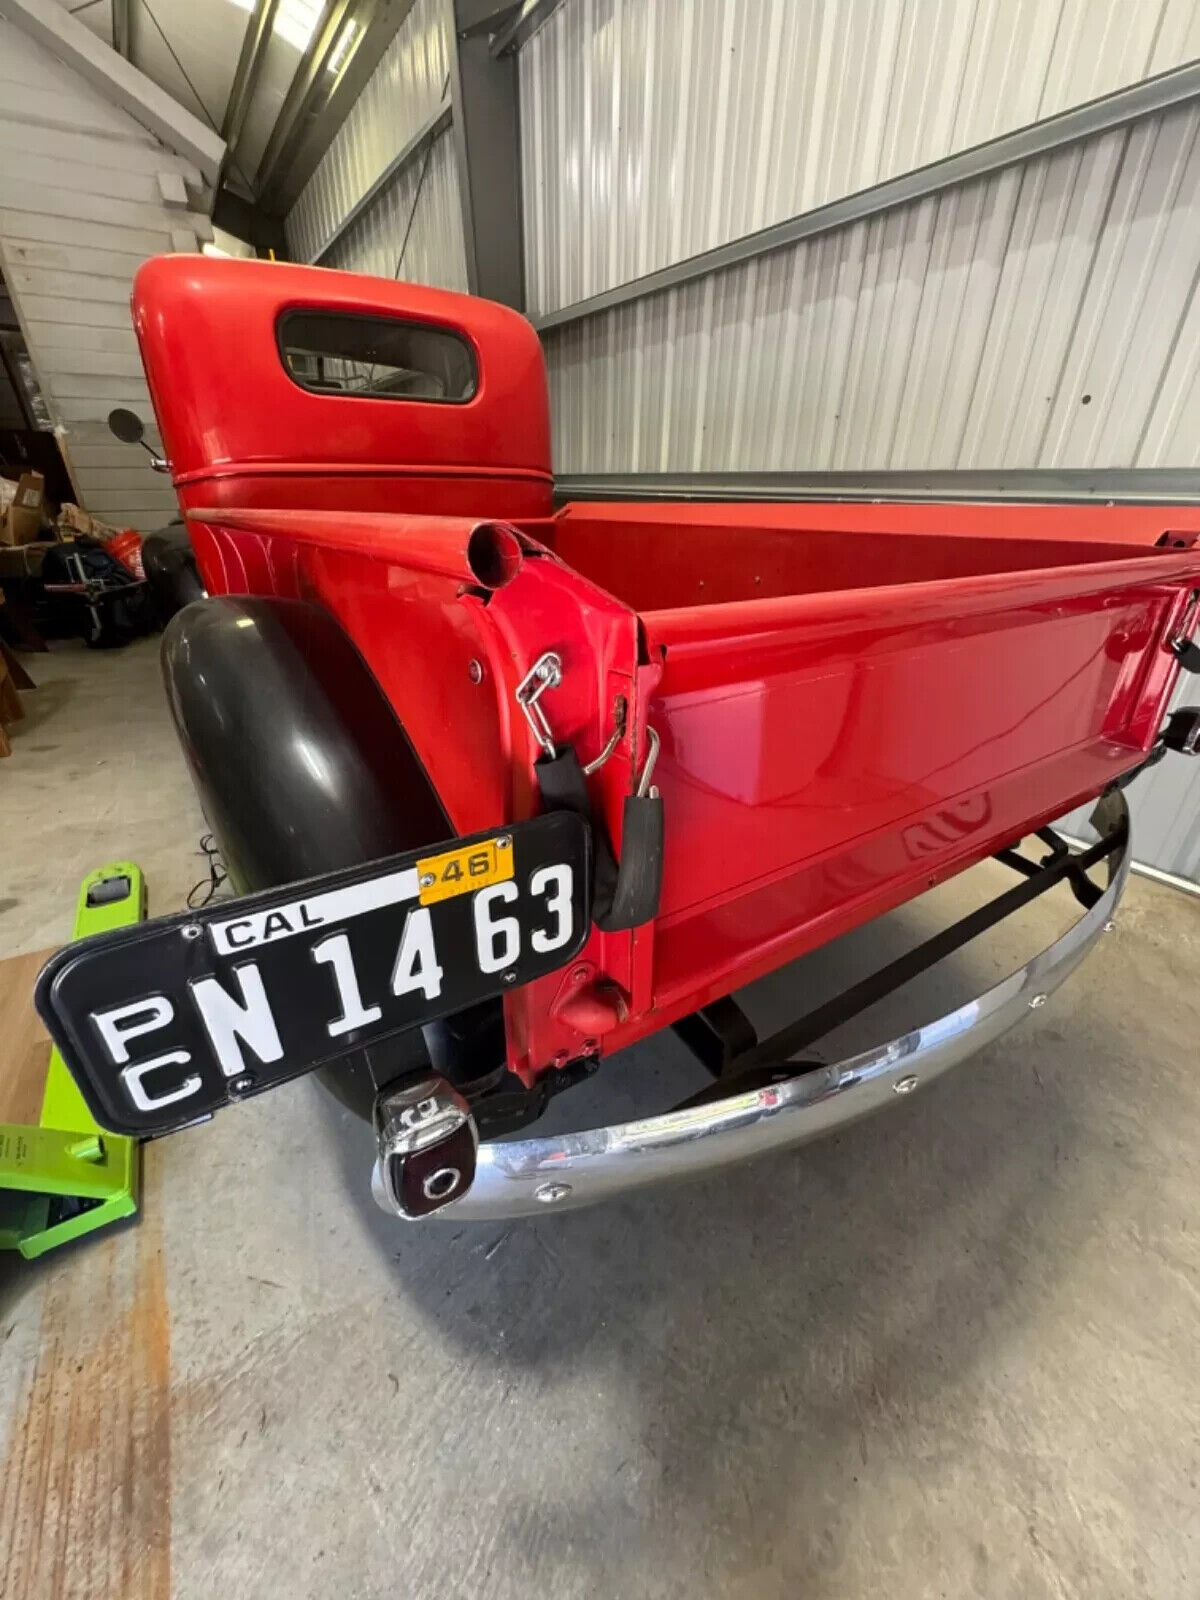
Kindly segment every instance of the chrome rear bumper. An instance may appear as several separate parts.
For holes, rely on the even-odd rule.
[[[1104,799],[1106,831],[1125,825],[1125,844],[1108,859],[1108,886],[1100,898],[1064,935],[1005,980],[939,1019],[835,1065],[805,1071],[792,1079],[702,1106],[578,1133],[480,1145],[473,1184],[467,1192],[435,1214],[456,1221],[505,1219],[588,1205],[669,1180],[697,1176],[776,1149],[797,1146],[826,1135],[923,1087],[999,1036],[1035,1008],[1075,970],[1111,920],[1129,873],[1130,847],[1124,798],[1117,790]],[[386,1211],[396,1210],[377,1162],[372,1179],[373,1195]]]

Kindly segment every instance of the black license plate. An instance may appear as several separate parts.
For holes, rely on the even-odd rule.
[[[115,1132],[139,1136],[164,1134],[365,1045],[503,993],[557,969],[577,955],[589,932],[590,836],[586,824],[573,813],[558,812],[502,829],[98,936],[64,948],[48,962],[37,982],[36,1004],[98,1123]]]

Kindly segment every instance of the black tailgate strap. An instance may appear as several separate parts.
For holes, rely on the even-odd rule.
[[[603,932],[624,931],[647,922],[657,914],[661,893],[663,854],[663,804],[657,793],[628,795],[624,800],[622,861],[618,866],[605,830],[593,814],[584,774],[575,751],[570,745],[555,748],[555,755],[539,757],[534,767],[545,809],[573,811],[590,825],[593,841],[592,921]]]

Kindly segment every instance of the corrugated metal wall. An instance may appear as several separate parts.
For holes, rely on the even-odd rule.
[[[1200,468],[1200,111],[1192,100],[594,315],[545,331],[560,473]],[[784,0],[564,0],[519,53],[527,299],[535,318],[1194,61],[1200,54],[1200,0]],[[418,0],[383,63],[288,218],[288,242],[299,259],[317,255],[442,100],[449,62],[443,2]],[[402,276],[464,288],[462,222],[449,134],[378,194],[326,253],[328,263],[389,276]],[[1168,870],[1200,871],[1189,768],[1170,762],[1142,783],[1143,851]]]
[[[208,217],[163,202],[159,174],[199,191],[202,176],[189,162],[165,150],[147,130],[109,102],[60,61],[0,17],[0,262],[47,405],[58,429],[80,499],[89,511],[114,523],[152,530],[179,513],[169,480],[150,472],[144,452],[114,440],[104,422],[113,406],[130,406],[147,422],[151,442],[158,446],[152,410],[130,321],[129,298],[133,273],[148,255],[197,247],[200,239],[212,237]]]
[[[549,311],[1166,70],[1200,55],[1200,6],[1190,0],[829,0],[567,0],[520,53],[528,289],[533,313]]]
[[[1200,108],[1182,107],[546,334],[554,410],[556,465],[561,472],[745,471],[1200,466],[1200,302],[1195,291],[1200,262]]]
[[[418,0],[286,219],[285,231],[290,252],[296,260],[311,260],[324,250],[344,220],[446,98],[449,74],[448,13],[443,0]],[[393,278],[403,250],[401,277],[451,288],[466,288],[466,271],[457,176],[450,136],[444,131],[426,154],[399,173],[336,241],[322,263]]]
[[[324,265],[466,292],[467,280],[462,217],[452,136],[447,131],[380,193],[376,201],[342,234],[322,261]]]
[[[1196,468],[1200,459],[1200,114],[1195,100],[544,333],[552,393],[556,466],[561,473]],[[810,0],[566,0],[520,53],[526,263],[531,310],[540,316],[1200,57],[1200,3],[1184,0]],[[1200,778],[1192,764],[1170,760],[1138,782],[1135,793],[1139,854],[1164,869],[1200,880]]]

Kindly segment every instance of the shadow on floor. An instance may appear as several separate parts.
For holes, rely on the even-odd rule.
[[[748,1396],[774,1380],[813,1385],[812,1404],[826,1384],[868,1380],[844,1369],[856,1338],[873,1365],[913,1359],[912,1382],[931,1381],[924,1343],[939,1349],[938,1365],[972,1359],[976,1324],[998,1280],[1014,1268],[1038,1209],[1054,1205],[1064,1163],[1072,1158],[1080,1118],[1059,1077],[1037,1072],[1028,1027],[994,1044],[915,1101],[815,1145],[771,1156],[708,1180],[655,1190],[595,1209],[504,1224],[402,1224],[364,1200],[364,1172],[374,1150],[372,1134],[313,1085],[352,1200],[379,1249],[396,1261],[397,1292],[422,1306],[435,1336],[469,1351],[491,1350],[504,1362],[552,1369],[598,1338],[620,1347],[629,1375],[652,1379],[674,1420],[646,1418],[673,1434],[690,1409],[697,1429],[708,1427],[705,1396],[692,1395],[698,1358],[724,1369],[716,1385],[724,1393],[734,1370],[751,1380]],[[708,1079],[669,1032],[615,1057],[593,1082],[554,1103],[556,1125],[585,1126],[668,1108]],[[804,991],[806,1008],[912,945],[913,925],[901,913],[775,974],[777,994],[750,997],[776,1026],[784,1019],[778,993]],[[840,1056],[948,1009],[1002,975],[998,969],[981,976],[963,954],[825,1043],[817,1054]],[[703,1336],[707,1320],[733,1304],[738,1334],[715,1345]],[[1071,1039],[1051,1026],[1042,1031],[1071,1053]],[[649,1343],[640,1334],[649,1322],[659,1330]],[[893,1330],[881,1350],[879,1328]]]

